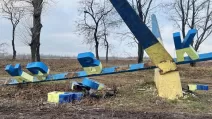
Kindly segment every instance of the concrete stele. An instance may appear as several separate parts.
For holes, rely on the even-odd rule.
[[[170,100],[178,99],[178,98],[183,96],[181,83],[180,78],[179,71],[174,71],[172,72],[167,73],[163,75],[162,76],[159,72],[155,72],[156,82],[155,81],[158,91],[158,95],[163,98],[172,99]]]
[[[160,97],[171,99],[177,99],[177,98],[182,96],[182,88],[180,78],[179,73],[178,71],[174,71],[175,73],[170,72],[167,71],[171,71],[176,70],[175,64],[173,62],[169,61],[158,64],[160,65],[157,66],[161,68],[160,69],[158,68],[155,69],[154,80],[157,90],[158,88],[158,93]],[[163,45],[162,38],[161,36],[159,27],[156,16],[153,13],[152,18],[152,31],[155,36],[161,44],[162,45]],[[160,74],[165,72],[169,72],[167,73],[162,75],[163,74]],[[176,84],[179,86],[172,86]],[[171,77],[175,77],[173,78],[170,80]],[[172,83],[174,79],[174,84]],[[164,70],[159,70],[162,69]],[[171,69],[172,68],[174,69]],[[168,84],[170,85],[167,85]],[[173,88],[170,88],[171,87]]]

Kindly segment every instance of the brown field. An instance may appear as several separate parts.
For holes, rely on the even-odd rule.
[[[172,101],[160,98],[157,95],[157,91],[153,82],[154,70],[140,71],[136,72],[97,77],[92,78],[103,83],[109,87],[117,87],[118,91],[116,95],[110,98],[100,99],[85,98],[81,102],[65,104],[51,104],[47,103],[47,93],[53,91],[70,91],[66,86],[70,83],[66,81],[26,85],[21,87],[12,86],[8,87],[0,87],[0,118],[10,119],[13,118],[39,119],[37,118],[49,119],[56,118],[61,119],[65,118],[70,119],[74,118],[81,119],[108,119],[112,118],[115,119],[122,118],[127,119],[131,118],[136,119],[140,118],[145,119],[188,119],[186,118],[201,119],[212,118],[212,91],[210,90],[212,87],[212,62],[206,62],[202,63],[198,63],[196,67],[192,68],[188,65],[183,65],[179,66],[183,88],[189,83],[194,83],[209,84],[209,91],[199,91],[195,92],[196,97],[190,96],[177,100],[172,100]],[[81,67],[76,60],[62,59],[48,59],[43,60],[49,67],[52,73],[82,70]],[[9,77],[4,70],[5,64],[10,64],[21,63],[24,68],[29,60],[19,60],[15,61],[9,60],[1,60],[0,65],[2,68],[0,71],[0,79],[2,82]],[[136,61],[130,60],[115,60],[109,62],[107,66],[124,65],[132,63],[136,63]],[[103,65],[106,66],[106,65],[103,61]]]

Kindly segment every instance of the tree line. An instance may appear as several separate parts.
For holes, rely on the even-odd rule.
[[[196,38],[192,45],[197,52],[204,41],[208,39],[212,32],[212,0],[175,0],[167,2],[159,2],[155,0],[128,0],[129,2],[138,14],[142,22],[148,26],[150,26],[149,23],[151,15],[155,9],[163,9],[157,12],[162,11],[167,14],[168,18],[172,20],[177,29],[181,31],[184,39],[186,32],[190,29],[197,29],[198,31]],[[84,37],[84,43],[90,45],[95,51],[96,58],[99,59],[99,49],[104,47],[105,51],[106,63],[108,60],[110,49],[113,44],[111,43],[110,36],[114,34],[116,29],[119,29],[124,23],[115,10],[111,4],[109,0],[79,0],[79,6],[78,11],[82,17],[76,23],[76,28],[77,34]],[[2,16],[10,21],[12,25],[11,33],[12,37],[11,41],[13,53],[13,59],[16,59],[15,38],[16,28],[19,24],[22,19],[26,16],[31,17],[33,25],[31,27],[27,27],[28,34],[30,39],[29,45],[31,50],[31,61],[40,61],[40,37],[42,26],[42,22],[41,18],[43,10],[44,5],[50,1],[48,0],[2,0],[1,5],[1,16]],[[137,62],[139,63],[143,62],[144,50],[132,33],[128,31],[122,33],[116,33],[118,35],[122,36],[127,39],[131,39],[137,46]]]

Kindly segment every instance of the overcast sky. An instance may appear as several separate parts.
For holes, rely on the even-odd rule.
[[[83,37],[79,36],[75,33],[74,34],[75,28],[75,21],[79,20],[79,14],[77,10],[79,7],[78,0],[59,0],[52,5],[48,6],[44,13],[42,18],[42,22],[43,26],[41,36],[41,54],[51,55],[72,56],[77,56],[78,53],[90,51],[94,52],[94,50],[91,50],[90,47],[83,43]],[[166,18],[164,14],[155,13],[158,19],[159,25],[161,28],[161,32],[163,40],[165,47],[172,56],[175,56],[174,45],[172,35],[172,33],[179,31],[173,27],[173,23]],[[137,54],[137,46],[131,47],[127,44],[130,39],[125,41],[121,42],[120,38],[114,37],[110,37],[110,41],[114,48],[110,52],[110,56],[117,56],[121,57],[136,56]],[[11,26],[10,22],[0,17],[0,42],[6,42],[10,45],[7,49],[9,53],[12,53],[11,45]],[[26,54],[30,53],[29,47],[22,43],[20,39],[15,41],[16,45],[17,53]],[[205,42],[204,42],[199,51],[201,53],[208,52],[212,51],[212,47],[209,45],[212,45],[212,36]],[[100,51],[100,56],[105,56],[105,52],[102,47]],[[122,29],[126,29],[126,26],[122,26],[121,30]]]

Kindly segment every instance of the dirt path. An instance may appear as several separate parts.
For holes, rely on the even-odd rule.
[[[183,113],[175,113],[155,112],[140,112],[122,111],[105,110],[101,109],[85,110],[78,111],[80,110],[72,111],[64,110],[60,108],[61,109],[49,109],[37,111],[36,110],[18,109],[19,110],[12,108],[2,108],[1,106],[0,111],[0,118],[9,119],[18,118],[27,119],[31,118],[30,119],[55,119],[211,119],[212,117],[212,115],[194,115]]]

